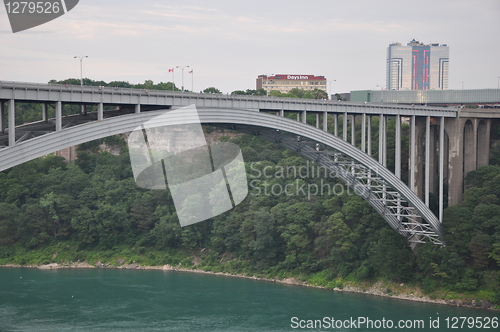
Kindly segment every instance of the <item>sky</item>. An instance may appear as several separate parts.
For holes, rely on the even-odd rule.
[[[418,1],[396,0],[264,0],[237,1],[231,0],[161,0],[138,1],[126,0],[80,0],[79,4],[65,15],[40,26],[14,34],[11,30],[5,7],[0,5],[0,80],[46,83],[52,79],[80,78],[80,61],[73,56],[87,55],[83,62],[83,76],[96,80],[113,81],[118,80],[133,83],[172,81],[180,88],[183,78],[185,89],[197,91],[214,86],[226,94],[236,90],[254,89],[257,76],[261,74],[288,74],[319,75],[327,77],[329,93],[348,92],[352,90],[379,89],[385,86],[386,57],[388,44],[395,42],[405,44],[414,38],[425,44],[434,43],[447,44],[450,48],[449,89],[497,88],[500,84],[500,0],[422,0]],[[175,69],[174,76],[168,69],[187,65],[183,74],[180,68]]]

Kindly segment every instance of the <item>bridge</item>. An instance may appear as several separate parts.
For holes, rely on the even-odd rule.
[[[174,91],[59,85],[0,81],[0,160],[0,171],[48,153],[96,139],[133,130],[137,126],[159,114],[160,111],[196,104],[202,123],[259,136],[296,151],[304,157],[330,169],[376,209],[395,231],[407,237],[411,247],[426,240],[442,245],[441,221],[444,204],[444,187],[446,178],[450,189],[449,203],[456,203],[461,199],[464,171],[468,171],[487,162],[485,147],[489,147],[489,133],[495,114],[483,110],[479,113],[455,108],[421,107],[383,104],[366,104],[283,98],[179,92]],[[42,118],[38,122],[15,126],[16,102],[38,103],[42,105]],[[409,179],[407,185],[401,180],[402,160],[401,125],[404,120],[410,123]],[[387,169],[387,121],[390,117],[395,119],[395,138],[394,173]],[[63,115],[64,106],[69,104],[97,107],[98,111],[72,115]],[[378,117],[378,161],[372,158],[372,120]],[[437,218],[429,209],[429,193],[439,194],[439,214]],[[306,124],[312,113],[315,120],[313,126]],[[54,109],[55,117],[49,118],[49,106]],[[361,135],[356,135],[356,124],[360,122]],[[340,119],[342,123],[342,137],[338,136]],[[454,195],[454,188],[460,188],[458,195]],[[289,119],[291,112],[294,119]]]

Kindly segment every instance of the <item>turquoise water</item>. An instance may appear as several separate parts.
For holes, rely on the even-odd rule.
[[[48,270],[13,268],[2,268],[0,272],[0,331],[287,331],[300,330],[300,326],[307,327],[308,320],[320,320],[324,331],[384,331],[389,329],[361,326],[342,328],[330,328],[324,318],[331,324],[331,318],[351,321],[363,317],[372,321],[393,320],[395,325],[401,320],[409,321],[422,320],[425,328],[409,328],[403,330],[414,331],[429,331],[446,330],[446,317],[480,317],[481,321],[498,319],[499,313],[440,305],[417,303],[362,294],[354,294],[238,278],[170,271],[101,269],[70,269]],[[487,329],[457,328],[449,331],[494,331],[499,329],[491,328]],[[439,317],[439,328],[429,328],[431,318],[434,322]]]

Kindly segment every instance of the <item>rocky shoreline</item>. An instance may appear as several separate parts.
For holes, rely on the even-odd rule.
[[[137,264],[125,264],[118,266],[98,261],[93,265],[87,262],[74,262],[65,264],[53,263],[42,265],[18,265],[12,264],[0,265],[0,267],[13,268],[27,268],[50,269],[93,268],[130,269],[135,270],[151,270],[174,271],[196,273],[235,277],[270,282],[276,282],[284,284],[332,290],[332,289],[321,286],[315,286],[293,278],[279,279],[271,279],[253,276],[248,276],[240,274],[234,274],[222,272],[215,272],[198,269],[183,268],[178,266],[165,265],[161,266],[144,266]],[[474,299],[470,301],[433,299],[420,293],[416,293],[412,292],[408,293],[397,292],[397,294],[387,294],[387,284],[379,281],[374,284],[366,288],[362,288],[350,285],[346,285],[342,288],[335,287],[333,291],[359,293],[412,301],[464,307],[487,310],[495,310],[489,301],[483,300],[477,303]],[[400,291],[406,287],[404,284],[400,284],[398,288]]]

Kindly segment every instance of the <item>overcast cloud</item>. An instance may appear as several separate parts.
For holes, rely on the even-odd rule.
[[[138,84],[149,78],[155,82],[173,80],[167,69],[177,66],[189,65],[194,71],[194,91],[213,86],[225,92],[255,88],[255,80],[258,75],[280,73],[322,75],[328,79],[334,92],[347,92],[351,90],[378,89],[385,84],[385,66],[387,46],[393,42],[407,43],[414,38],[424,43],[436,42],[450,46],[450,89],[498,88],[500,73],[499,55],[500,51],[500,0],[372,0],[350,1],[322,0],[296,1],[269,0],[237,1],[216,0],[208,1],[186,0],[180,1],[82,0],[74,9],[56,20],[23,32],[12,34],[4,5],[0,9],[0,80],[39,82],[46,82],[52,79],[80,78],[80,67],[75,55],[89,55],[83,62],[84,77],[104,81],[123,80]],[[192,76],[184,70],[184,86],[191,90]],[[175,83],[181,86],[181,70],[176,70]]]

